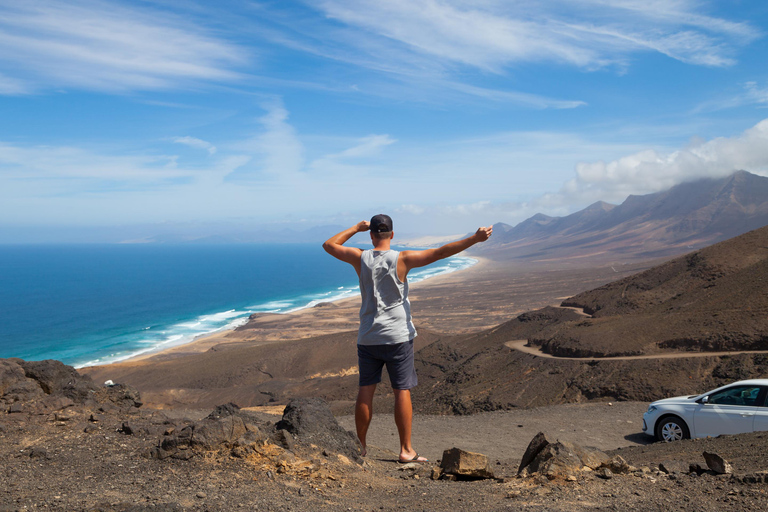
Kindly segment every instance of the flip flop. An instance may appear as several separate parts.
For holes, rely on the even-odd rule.
[[[429,462],[429,460],[425,458],[419,456],[418,452],[413,458],[404,460],[402,459],[398,459],[398,463],[400,464],[417,463],[425,463]],[[423,459],[421,460],[418,459]]]

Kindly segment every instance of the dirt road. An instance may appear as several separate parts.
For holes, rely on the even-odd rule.
[[[768,351],[743,351],[721,352],[686,352],[629,356],[601,357],[576,357],[556,356],[542,352],[539,347],[527,346],[528,340],[516,340],[503,343],[506,347],[539,357],[554,359],[561,359],[585,361],[608,360],[629,360],[652,359],[687,358],[697,357],[730,356],[740,354],[767,354]]]

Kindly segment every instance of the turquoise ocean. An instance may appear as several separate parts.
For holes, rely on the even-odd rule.
[[[264,312],[285,313],[358,294],[357,276],[351,267],[327,255],[318,244],[188,245],[116,244],[109,245],[0,245],[0,358],[17,357],[29,360],[56,359],[77,367],[121,361],[138,355],[190,342],[197,337],[244,324],[251,313]],[[470,267],[477,261],[466,257],[454,257],[409,273],[410,283]]]

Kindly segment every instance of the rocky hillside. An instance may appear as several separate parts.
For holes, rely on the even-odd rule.
[[[641,273],[567,299],[563,305],[582,308],[593,317],[571,324],[550,337],[533,340],[549,353],[564,355],[622,355],[660,353],[672,349],[700,351],[768,350],[768,226],[676,259]]]
[[[678,185],[666,191],[642,196],[630,196],[619,206],[598,202],[581,211],[565,217],[554,217],[538,214],[513,227],[503,224],[495,225],[494,236],[489,242],[477,248],[477,253],[500,260],[521,259],[546,262],[555,260],[563,264],[570,261],[621,260],[640,258],[668,257],[722,241],[768,224],[768,179],[743,171],[739,171],[726,178],[702,180]]]
[[[467,413],[597,399],[652,400],[668,396],[697,393],[735,380],[768,376],[768,354],[713,355],[709,357],[686,357],[689,352],[768,350],[768,226],[568,299],[562,305],[583,309],[591,318],[570,309],[549,307],[522,315],[491,330],[467,337],[437,341],[417,353],[422,393],[417,400],[422,410],[438,413]],[[514,340],[524,340],[561,359],[539,357],[510,348],[504,344]],[[650,359],[610,359],[614,356],[639,356],[656,356]],[[589,356],[606,359],[587,360]]]

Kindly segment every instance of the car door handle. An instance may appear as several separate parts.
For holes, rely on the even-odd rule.
[[[753,416],[756,414],[754,413],[740,413],[740,416],[744,417],[748,417]]]

